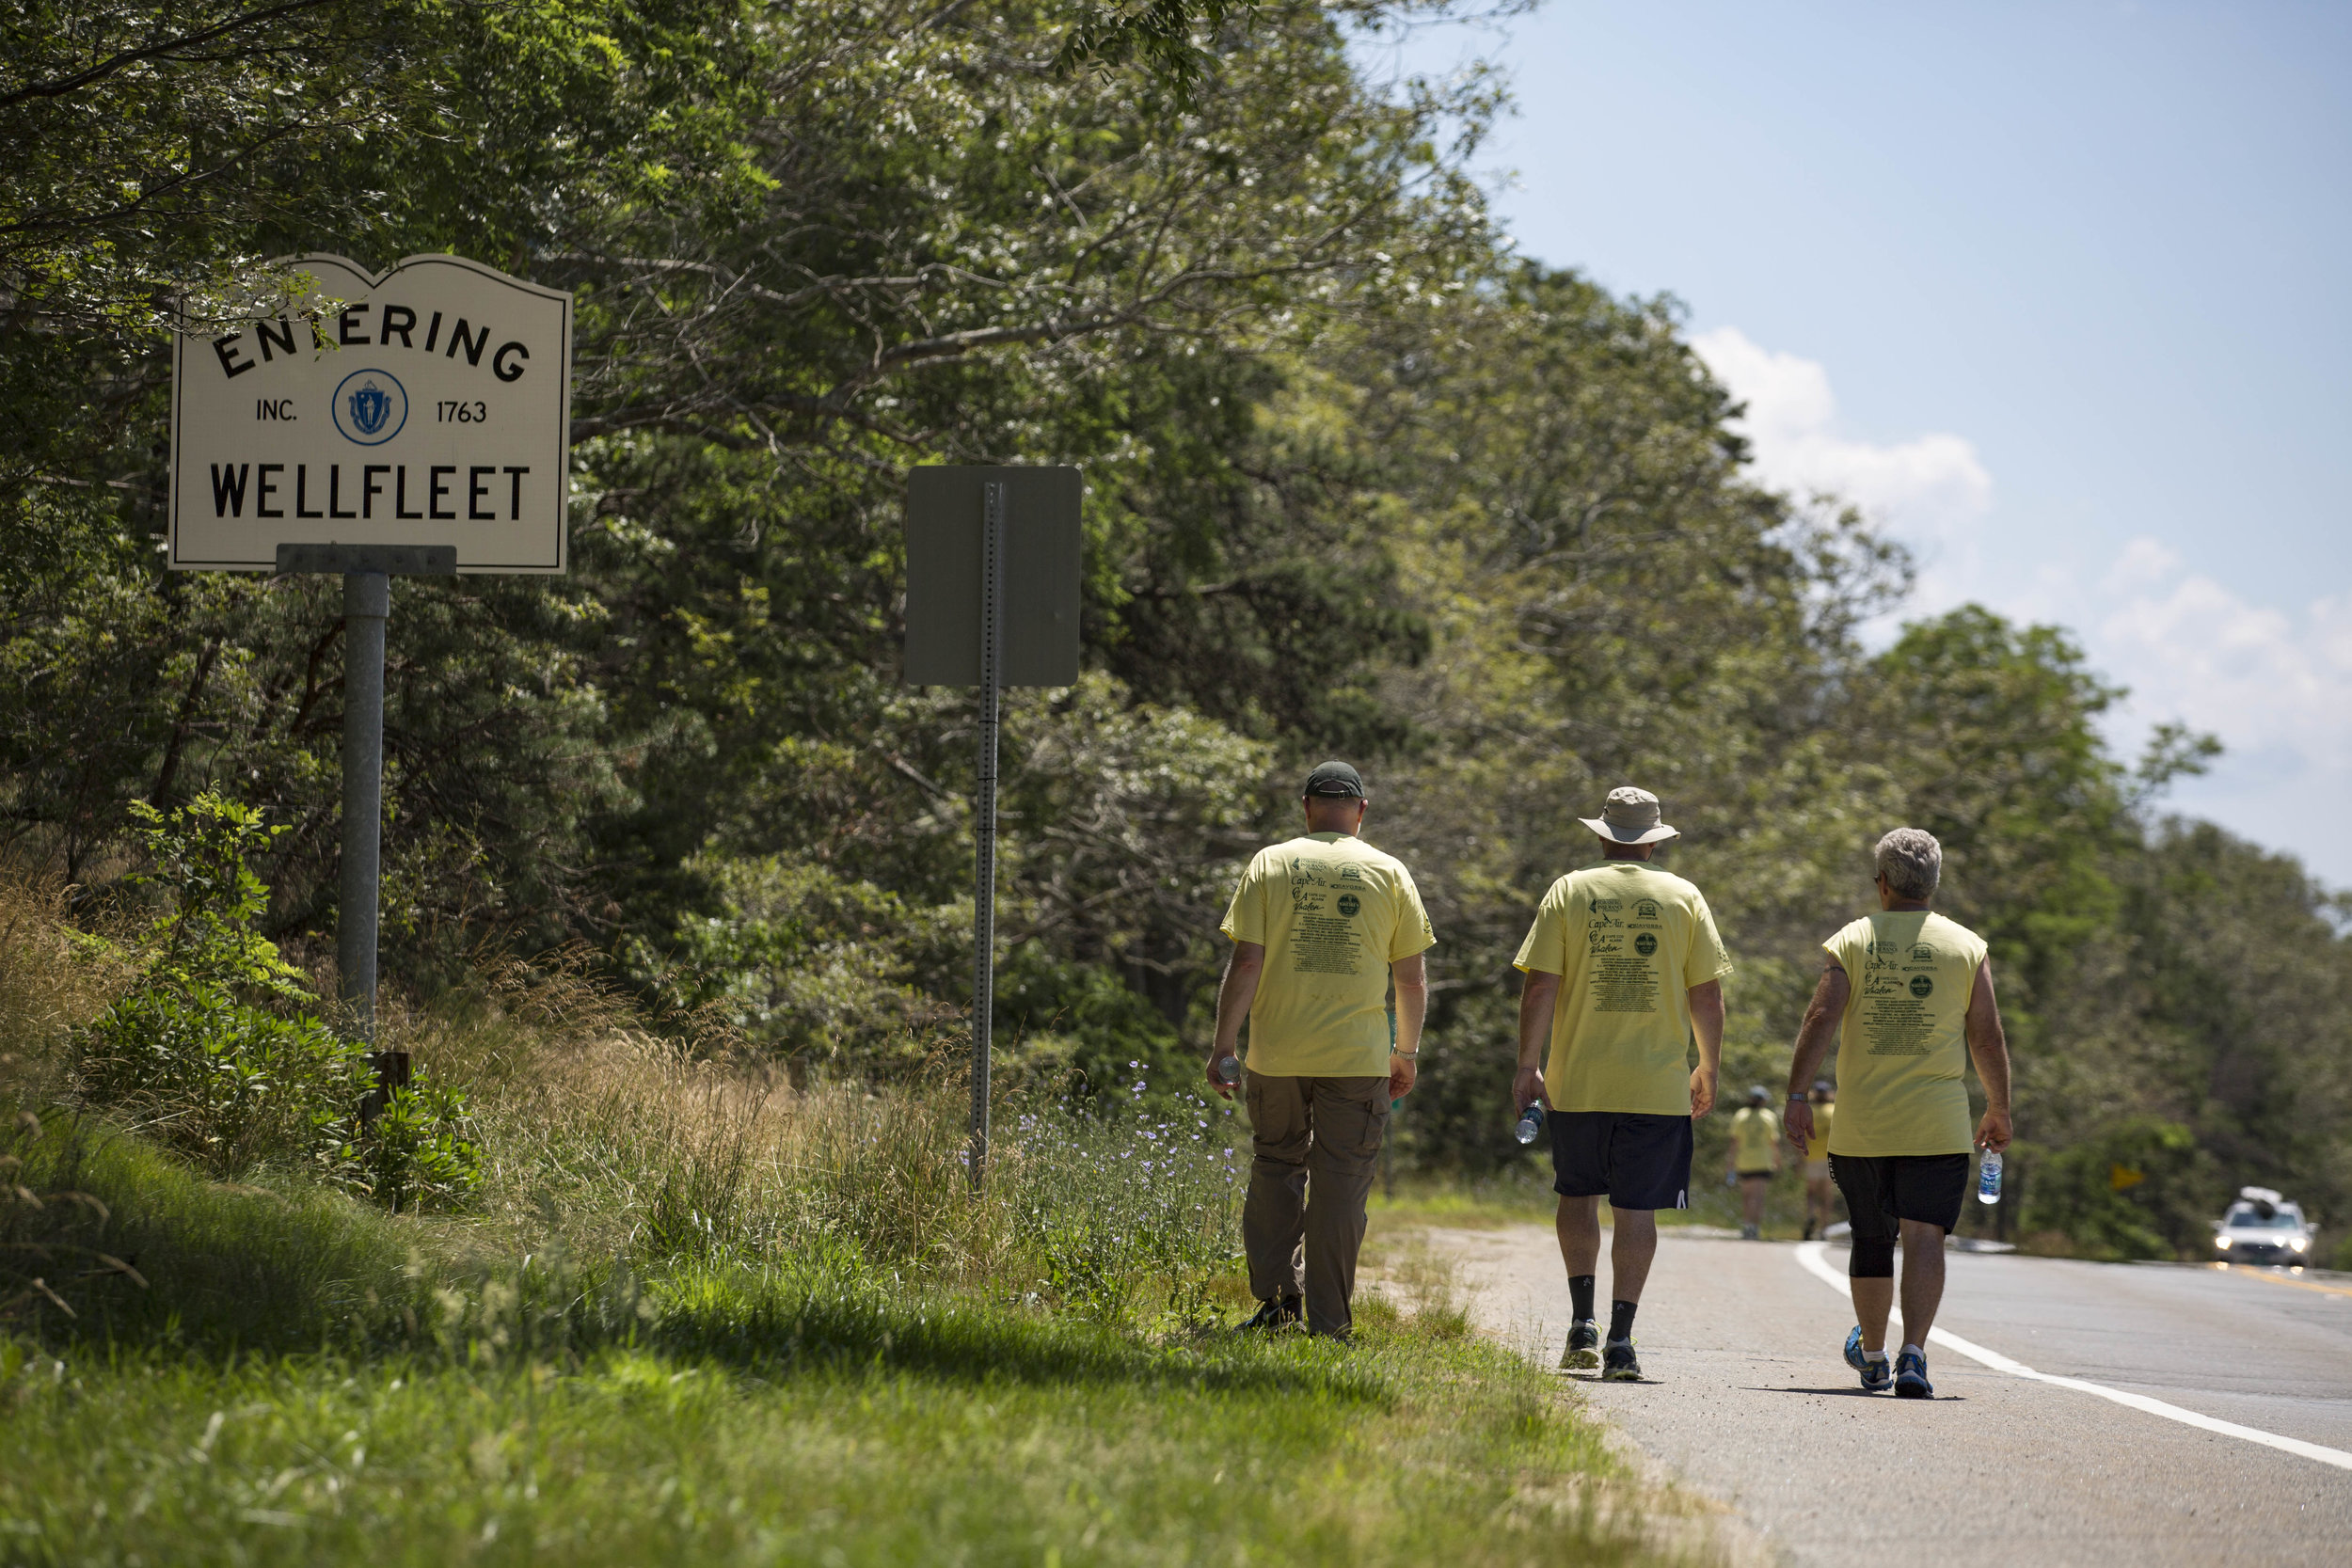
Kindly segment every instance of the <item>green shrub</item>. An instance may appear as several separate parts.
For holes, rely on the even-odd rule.
[[[282,1018],[244,1002],[215,983],[177,976],[138,986],[85,1031],[78,1077],[85,1101],[124,1115],[138,1132],[224,1179],[271,1163],[310,1166],[333,1180],[353,1180],[358,1106],[373,1082],[371,1057],[363,1045],[344,1040],[312,1017]]]
[[[431,1078],[421,1066],[408,1085],[392,1094],[380,1113],[367,1126],[358,1146],[359,1177],[373,1197],[395,1212],[453,1211],[470,1205],[483,1181],[483,1152],[474,1139],[469,1107],[462,1091]]]
[[[2191,1249],[2206,1235],[2210,1211],[2204,1196],[2212,1185],[2210,1163],[2189,1128],[2154,1117],[2132,1117],[2113,1123],[2075,1145],[2050,1154],[2026,1148],[2026,1230],[2063,1233],[2078,1255],[2101,1259],[2169,1259]]]
[[[353,1180],[358,1106],[373,1082],[366,1046],[344,1039],[304,1008],[316,1002],[296,972],[254,927],[267,905],[268,891],[247,863],[278,833],[248,808],[209,793],[167,816],[140,803],[131,807],[153,869],[136,881],[163,889],[166,907],[133,944],[141,967],[133,987],[77,1037],[76,1082],[85,1103],[110,1111],[215,1176],[229,1177],[269,1163],[310,1167],[339,1180]]]
[[[165,907],[133,944],[141,968],[130,990],[77,1036],[76,1081],[84,1102],[127,1119],[135,1129],[216,1177],[232,1177],[265,1164],[307,1168],[335,1182],[362,1189],[394,1210],[462,1207],[481,1185],[482,1161],[462,1093],[421,1075],[394,1097],[363,1132],[358,1111],[375,1082],[368,1045],[341,1036],[315,1015],[318,1002],[301,976],[256,929],[270,894],[248,862],[279,832],[250,809],[209,792],[167,816],[142,804],[132,807],[152,869],[135,881],[162,890]]]

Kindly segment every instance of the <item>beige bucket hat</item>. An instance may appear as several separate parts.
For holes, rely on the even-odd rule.
[[[1660,800],[1649,791],[1629,785],[1610,792],[1599,818],[1579,820],[1595,833],[1621,844],[1639,845],[1678,837],[1678,830],[1662,823]]]

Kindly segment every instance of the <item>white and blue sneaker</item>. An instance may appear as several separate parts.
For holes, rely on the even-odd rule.
[[[1932,1397],[1932,1387],[1926,1374],[1926,1361],[1923,1352],[1906,1346],[1896,1358],[1895,1392],[1898,1398],[1928,1399]]]
[[[1863,1348],[1861,1329],[1857,1324],[1850,1333],[1844,1348],[1844,1356],[1848,1364],[1860,1374],[1861,1385],[1865,1391],[1873,1393],[1884,1391],[1894,1385],[1894,1370],[1889,1361],[1883,1354],[1873,1360]]]

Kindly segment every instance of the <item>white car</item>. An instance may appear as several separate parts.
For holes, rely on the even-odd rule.
[[[2304,1262],[2314,1234],[2298,1205],[2285,1201],[2277,1191],[2250,1186],[2242,1189],[2238,1200],[2233,1204],[2217,1227],[2215,1243],[2217,1260],[2249,1263],[2300,1265]]]

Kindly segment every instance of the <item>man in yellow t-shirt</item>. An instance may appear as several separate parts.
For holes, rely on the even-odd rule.
[[[1836,1196],[1829,1164],[1827,1144],[1834,1118],[1834,1086],[1828,1078],[1817,1078],[1813,1084],[1809,1104],[1813,1130],[1803,1149],[1807,1214],[1803,1239],[1809,1241],[1834,1222]]]
[[[1789,1081],[1788,1136],[1802,1148],[1813,1135],[1813,1117],[1799,1086],[1811,1078],[1836,1036],[1839,1053],[1839,1109],[1826,1141],[1832,1175],[1847,1203],[1851,1229],[1850,1282],[1858,1320],[1844,1352],[1869,1392],[1892,1386],[1899,1397],[1931,1398],[1923,1349],[1945,1287],[1944,1242],[1958,1221],[1968,1182],[1971,1146],[2000,1151],[2010,1140],[2010,1066],[1984,941],[1929,908],[1940,879],[1941,845],[1922,829],[1899,828],[1884,835],[1875,847],[1881,911],[1854,921],[1825,942],[1825,970],[1799,1032]],[[1883,1342],[1894,1294],[1893,1252],[1899,1238],[1903,1250],[1902,1304],[1905,1341],[1890,1370]],[[1988,1105],[1973,1132],[1963,1069],[1974,1059]]]
[[[1573,1304],[1564,1368],[1600,1367],[1605,1381],[1641,1380],[1629,1329],[1656,1249],[1655,1210],[1687,1207],[1693,1117],[1707,1114],[1716,1096],[1724,1011],[1721,979],[1732,970],[1705,898],[1694,885],[1649,863],[1660,845],[1679,835],[1662,821],[1657,796],[1627,786],[1611,792],[1599,818],[1581,820],[1600,838],[1603,862],[1560,878],[1548,892],[1514,963],[1524,974],[1514,1104],[1521,1110],[1540,1100],[1547,1105],[1558,1201],[1557,1230]],[[1613,1210],[1613,1313],[1605,1345],[1597,1331],[1593,1306],[1599,1247],[1598,1201],[1605,1195]],[[1693,1070],[1687,1059],[1694,1037],[1701,1060]]]
[[[1732,1117],[1729,1173],[1737,1178],[1742,1198],[1742,1239],[1759,1240],[1763,1206],[1770,1180],[1780,1167],[1779,1143],[1782,1132],[1779,1117],[1769,1107],[1769,1091],[1759,1084],[1749,1090],[1748,1103]]]
[[[1369,798],[1355,768],[1335,760],[1314,768],[1302,789],[1306,834],[1259,851],[1246,870],[1221,927],[1235,945],[1218,993],[1216,1027],[1206,1068],[1213,1090],[1228,1098],[1244,1020],[1249,1031],[1246,1081],[1254,1152],[1241,1227],[1252,1291],[1262,1307],[1245,1327],[1282,1327],[1304,1319],[1310,1333],[1345,1340],[1352,1332],[1352,1290],[1366,1221],[1366,1203],[1392,1101],[1411,1092],[1427,996],[1423,958],[1435,936],[1412,876],[1401,862],[1359,841]],[[1387,1001],[1393,981],[1393,1029]]]

